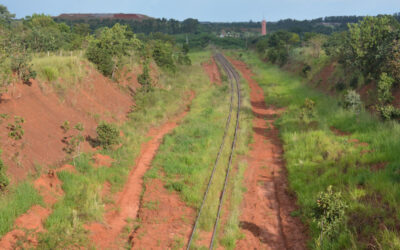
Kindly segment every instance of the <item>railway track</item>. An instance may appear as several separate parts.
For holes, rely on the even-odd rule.
[[[213,248],[219,222],[221,210],[231,168],[234,151],[236,143],[238,128],[239,130],[240,103],[241,105],[240,94],[240,90],[239,85],[240,77],[234,68],[224,56],[220,53],[216,53],[214,57],[220,64],[228,76],[228,79],[230,87],[231,92],[229,111],[226,121],[225,129],[221,144],[219,148],[213,168],[204,194],[203,199],[201,204],[194,224],[192,230],[186,249],[189,250],[193,241],[205,203],[209,193],[210,188],[213,183],[214,176],[223,151],[230,126],[234,107],[235,91],[236,90],[237,97],[236,114],[236,120],[232,142],[230,150],[229,157],[226,168],[224,182],[221,192],[220,192],[218,208],[216,212],[216,219],[214,224],[213,229],[212,235],[210,240],[209,249]]]

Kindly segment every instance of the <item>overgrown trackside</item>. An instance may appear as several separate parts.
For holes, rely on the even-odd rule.
[[[370,248],[394,249],[399,247],[399,209],[400,199],[399,182],[400,178],[399,171],[400,156],[398,152],[400,145],[399,139],[400,125],[394,122],[382,122],[365,111],[356,112],[342,108],[337,100],[303,85],[300,79],[283,72],[275,66],[263,63],[253,54],[249,54],[243,57],[256,73],[256,78],[266,93],[266,102],[287,108],[277,122],[284,145],[285,157],[289,174],[290,187],[297,195],[301,210],[297,213],[310,225],[312,240],[310,244],[311,248],[333,249]],[[327,187],[332,186],[332,191]]]

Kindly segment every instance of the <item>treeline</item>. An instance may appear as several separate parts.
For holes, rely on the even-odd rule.
[[[367,84],[376,84],[376,92],[373,97],[375,103],[373,107],[384,119],[400,119],[400,110],[392,105],[394,98],[392,93],[400,85],[400,23],[396,20],[399,15],[393,16],[366,17],[357,23],[348,24],[348,30],[327,35],[312,33],[306,33],[300,37],[297,33],[285,31],[279,31],[257,40],[254,47],[264,59],[282,66],[288,63],[296,63],[304,64],[301,73],[305,76],[316,67],[335,62],[339,63],[340,74],[333,86],[338,91],[346,91],[350,89],[358,89]],[[354,100],[360,98],[351,92]]]
[[[19,20],[15,20],[15,15],[10,13],[5,6],[0,5],[0,84],[2,92],[6,91],[7,86],[18,81],[29,83],[30,79],[35,78],[36,74],[32,69],[31,60],[37,53],[48,54],[52,52],[62,53],[77,50],[82,51],[89,61],[93,62],[104,75],[115,79],[116,73],[122,71],[128,62],[128,58],[134,55],[143,65],[143,74],[139,78],[139,82],[145,85],[147,90],[151,84],[148,67],[151,59],[163,69],[174,72],[177,64],[191,64],[190,60],[187,54],[189,49],[187,45],[178,45],[172,37],[160,33],[137,36],[128,26],[117,23],[110,27],[100,27],[92,32],[90,25],[86,23],[76,23],[72,26],[62,23],[55,22],[52,17],[42,14],[35,14]]]
[[[58,18],[54,18],[54,20],[59,23],[64,23],[71,27],[78,25],[85,24],[88,29],[92,34],[96,30],[103,27],[112,27],[117,23],[128,26],[132,30],[136,33],[140,33],[147,34],[160,32],[166,34],[172,34],[195,33],[199,31],[200,24],[198,20],[196,19],[189,18],[183,21],[182,22],[174,19],[147,19],[139,21],[137,20],[115,19],[80,19],[74,20]]]
[[[118,23],[128,26],[137,33],[149,34],[159,32],[172,35],[188,33],[212,33],[219,34],[223,31],[229,31],[239,33],[243,33],[250,32],[255,34],[260,32],[261,22],[255,22],[251,20],[248,22],[200,22],[196,19],[189,18],[183,21],[179,21],[174,19],[149,19],[141,20],[109,19],[81,19],[73,20],[56,17],[54,20],[59,23],[65,23],[72,28],[77,24],[87,24],[92,33],[99,28],[104,27],[111,27]],[[308,32],[313,32],[325,34],[330,34],[334,32],[343,31],[347,30],[347,23],[356,23],[362,20],[365,16],[328,16],[330,17],[319,18],[308,20],[304,20],[286,19],[275,22],[267,22],[267,28],[269,32],[274,32],[280,30],[284,30],[300,34]],[[393,15],[397,20],[400,20],[400,15],[397,13]]]

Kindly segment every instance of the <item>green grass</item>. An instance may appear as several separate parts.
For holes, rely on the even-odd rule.
[[[346,213],[346,222],[336,236],[330,240],[325,238],[322,245],[323,249],[361,249],[373,246],[378,249],[393,249],[399,246],[400,202],[400,124],[393,122],[382,122],[377,118],[369,113],[364,111],[357,115],[341,108],[337,99],[328,96],[310,88],[300,78],[283,71],[275,66],[263,63],[253,53],[248,53],[243,57],[256,74],[256,79],[264,90],[266,102],[287,109],[277,122],[284,145],[285,158],[289,175],[290,188],[296,192],[301,209],[301,217],[310,228],[311,239],[309,243],[311,248],[316,248],[315,241],[318,237],[320,232],[312,218],[312,209],[315,205],[318,193],[325,190],[331,184],[336,191],[341,191],[348,206]],[[306,98],[310,98],[316,102],[316,115],[313,120],[314,126],[308,126],[302,123],[299,116],[300,109]],[[335,135],[330,129],[331,126],[352,134],[344,137]],[[361,147],[349,142],[350,137],[369,144]],[[386,168],[379,170],[373,170],[372,166],[378,163],[386,163]]]
[[[153,162],[153,168],[146,174],[146,178],[162,178],[167,188],[179,192],[181,198],[189,205],[199,209],[222,138],[229,109],[230,92],[227,81],[222,86],[212,85],[198,95],[191,106],[191,110],[182,123],[172,134],[166,136]],[[241,84],[242,94],[242,108],[237,146],[235,150],[235,157],[232,166],[233,170],[230,178],[225,202],[229,202],[229,211],[225,211],[228,215],[228,222],[220,229],[221,233],[219,237],[222,244],[230,249],[234,247],[236,239],[240,236],[238,219],[239,213],[239,207],[243,191],[242,186],[242,179],[244,170],[247,164],[241,161],[237,169],[238,155],[244,155],[248,150],[248,145],[251,140],[251,119],[252,115],[250,106],[248,85],[242,80]],[[235,104],[231,122],[224,149],[217,167],[212,184],[199,221],[199,230],[212,231],[217,211],[220,192],[223,184],[236,121],[235,114]],[[204,74],[203,82],[207,81]]]
[[[53,88],[59,95],[63,96],[67,90],[72,89],[77,87],[88,73],[85,65],[90,64],[86,61],[77,56],[62,56],[52,55],[43,57],[35,56],[32,61],[33,68],[37,73],[37,78],[41,83],[41,88]]]
[[[11,188],[6,194],[0,194],[0,238],[5,234],[12,229],[15,219],[24,213],[32,206],[38,204],[43,204],[41,196],[37,193],[36,189],[32,185],[27,182],[23,182]]]
[[[121,190],[140,151],[140,145],[148,139],[146,135],[149,128],[161,124],[177,114],[182,112],[184,108],[184,98],[188,97],[189,90],[193,90],[199,93],[210,85],[204,83],[205,77],[200,64],[203,59],[209,56],[208,52],[191,54],[193,66],[181,67],[179,72],[174,75],[170,74],[162,74],[158,83],[158,87],[149,93],[137,93],[135,97],[136,108],[129,116],[128,121],[119,128],[125,133],[122,139],[123,146],[115,150],[103,150],[99,153],[111,156],[115,161],[111,167],[93,168],[90,154],[83,154],[75,160],[75,166],[79,173],[60,172],[58,176],[63,182],[62,187],[66,195],[53,207],[53,212],[45,222],[46,232],[39,236],[39,249],[45,249],[66,248],[74,246],[92,247],[87,237],[89,233],[84,230],[83,225],[89,222],[103,220],[104,205],[110,201],[107,197],[103,200],[100,196],[102,186],[106,181],[110,183],[112,193]]]

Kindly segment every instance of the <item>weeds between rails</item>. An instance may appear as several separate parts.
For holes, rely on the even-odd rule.
[[[198,225],[199,219],[207,197],[210,187],[212,183],[217,164],[220,158],[221,153],[224,147],[225,143],[226,136],[228,132],[233,110],[234,88],[233,81],[237,82],[236,83],[237,97],[237,107],[236,122],[233,141],[232,140],[231,150],[229,156],[229,160],[226,172],[225,177],[223,188],[221,191],[216,219],[214,224],[213,231],[209,247],[209,250],[213,248],[216,233],[221,211],[223,201],[231,167],[233,155],[235,147],[237,137],[237,133],[239,126],[240,104],[240,95],[239,80],[240,78],[238,74],[232,66],[221,53],[217,53],[214,57],[222,66],[224,70],[228,75],[231,91],[230,105],[229,112],[226,123],[224,134],[222,140],[210,178],[197,216],[188,242],[187,249],[190,249],[191,244],[196,230]]]

